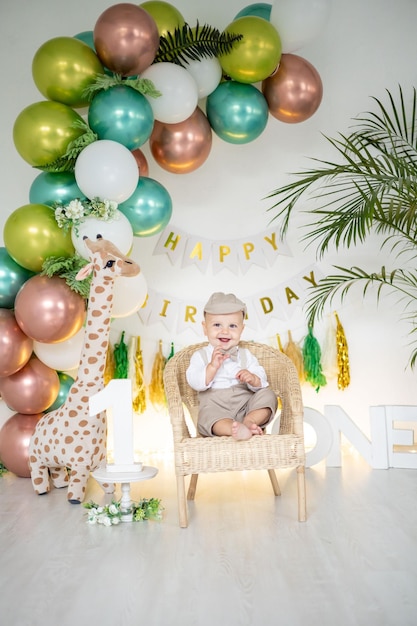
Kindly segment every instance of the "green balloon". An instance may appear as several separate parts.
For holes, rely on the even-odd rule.
[[[46,412],[49,412],[57,409],[61,407],[64,403],[71,387],[74,382],[73,378],[67,374],[63,372],[57,372],[59,380],[60,385],[57,397],[53,404],[48,408]]]
[[[86,198],[79,188],[76,182],[74,173],[70,172],[42,172],[36,177],[31,186],[29,192],[29,202],[32,204],[44,204],[52,207],[55,203],[68,204],[71,200],[78,199]]]
[[[154,19],[160,36],[166,36],[167,32],[174,34],[175,28],[180,28],[186,23],[182,15],[177,8],[165,1],[152,0],[142,2],[139,6],[147,12]]]
[[[87,44],[76,38],[63,36],[54,38],[44,43],[37,51],[32,62],[32,73],[35,84],[41,93],[48,99],[74,107],[80,107],[87,106],[89,102],[88,98],[84,95],[86,88],[94,82],[98,74],[104,74],[104,68],[94,50]]]
[[[234,80],[243,83],[254,83],[265,79],[275,71],[280,61],[282,49],[280,37],[275,27],[269,22],[259,16],[245,16],[237,19],[228,25],[224,32],[230,34],[242,34],[243,38],[233,46],[231,52],[220,57],[219,61],[225,74]]]
[[[10,309],[14,308],[14,303],[16,295],[23,284],[35,274],[33,272],[29,271],[21,266],[13,260],[4,247],[0,247],[0,309]]]
[[[81,128],[73,128],[76,121],[83,122],[82,118],[78,113],[68,106],[59,102],[41,101],[27,106],[16,118],[13,129],[13,138],[16,149],[22,158],[34,167],[48,165],[64,155],[70,142],[74,140],[84,132]]]
[[[16,209],[7,219],[4,227],[3,236],[6,249],[11,258],[24,268],[36,273],[40,272],[44,261],[51,256],[71,257],[75,252],[70,232],[66,232],[58,227],[54,214],[54,210],[50,207],[42,204],[29,204]]]

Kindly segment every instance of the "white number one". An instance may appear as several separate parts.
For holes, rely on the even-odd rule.
[[[132,399],[132,384],[130,379],[112,379],[103,389],[89,398],[90,415],[93,416],[105,410],[107,411],[107,415],[112,418],[113,424],[113,436],[114,462],[115,466],[122,465],[130,465],[134,463],[134,445]]]

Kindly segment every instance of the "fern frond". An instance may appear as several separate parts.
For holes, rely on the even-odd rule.
[[[150,79],[135,77],[131,77],[125,78],[121,75],[116,73],[111,76],[104,74],[99,74],[96,78],[83,92],[83,97],[91,101],[98,92],[107,90],[117,86],[128,86],[137,91],[143,95],[147,95],[154,98],[158,97],[162,94],[156,89],[153,83]]]
[[[83,131],[79,136],[68,144],[66,151],[63,155],[51,163],[41,166],[34,166],[38,169],[48,172],[70,172],[74,170],[76,160],[83,149],[98,139],[97,134],[93,132],[85,121],[81,119],[82,120],[75,120],[71,126],[73,128],[78,128]]]
[[[88,262],[87,260],[76,254],[70,257],[55,257],[53,256],[46,258],[42,266],[42,270],[41,275],[45,275],[49,277],[58,276],[64,279],[69,287],[85,299],[87,299],[89,295],[92,275],[80,281],[75,278],[80,269],[82,269]]]
[[[230,53],[234,45],[242,39],[243,35],[241,34],[224,33],[213,27],[206,24],[201,27],[197,21],[196,27],[192,28],[186,23],[181,27],[176,28],[173,33],[167,32],[166,36],[161,36],[159,48],[153,63],[164,62],[170,62],[184,67],[189,61],[217,57]]]

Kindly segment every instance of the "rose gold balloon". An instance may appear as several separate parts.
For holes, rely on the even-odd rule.
[[[127,76],[140,74],[151,65],[156,55],[159,45],[159,32],[155,21],[150,14],[140,7],[129,3],[120,3],[109,8],[102,13],[95,24],[93,36],[96,52],[103,65],[114,72]]]
[[[145,156],[141,150],[140,149],[136,149],[132,151],[132,153],[137,163],[139,170],[140,177],[141,176],[149,177],[149,169],[147,160]]]
[[[52,405],[58,395],[60,384],[58,373],[41,362],[36,356],[32,356],[26,365],[13,375],[0,379],[0,393],[2,398],[9,408],[20,413],[27,414],[33,414],[45,411],[48,407]]]
[[[12,375],[24,366],[28,361],[32,353],[33,344],[33,340],[23,333],[16,320],[13,311],[8,309],[0,309],[0,377],[6,377]]]
[[[16,320],[23,332],[28,336],[37,341],[47,343],[55,343],[66,340],[75,335],[81,328],[85,320],[86,311],[85,302],[82,296],[71,290],[64,279],[57,276],[50,277],[37,275],[25,282],[19,291],[15,299],[15,314]]]
[[[282,122],[291,123],[296,123],[304,121],[311,117],[317,110],[321,102],[323,94],[323,88],[321,78],[313,65],[303,58],[293,54],[283,54],[277,71],[262,82],[262,92],[267,102],[271,115]]]
[[[2,462],[8,470],[20,477],[26,478],[30,477],[29,461],[29,443],[35,429],[37,423],[42,416],[42,413],[28,415],[16,413],[5,422],[0,431],[0,457]]]
[[[193,114],[182,122],[171,124],[155,121],[154,128],[149,140],[152,155],[160,166],[170,172],[181,174],[192,172],[202,165],[210,154],[212,143],[212,132],[211,127],[204,113],[197,107]]]

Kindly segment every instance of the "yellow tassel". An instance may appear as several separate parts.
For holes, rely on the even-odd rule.
[[[292,338],[291,331],[288,331],[288,341],[282,352],[291,359],[295,366],[297,371],[300,382],[304,382],[305,378],[303,356],[302,351],[299,345],[294,342]]]
[[[149,398],[153,405],[157,408],[165,406],[166,401],[163,378],[163,373],[167,359],[164,356],[162,352],[162,342],[160,339],[159,344],[159,349],[155,357],[152,369],[151,380],[149,387]]]
[[[146,397],[143,370],[143,361],[140,343],[140,337],[131,339],[131,348],[129,362],[132,367],[132,372],[130,376],[132,383],[132,398],[133,410],[137,413],[143,413],[146,409]]]
[[[350,370],[348,349],[347,342],[344,330],[336,312],[335,314],[337,326],[336,329],[337,357],[338,363],[338,388],[342,390],[346,389],[350,383]]]
[[[281,342],[281,338],[279,334],[277,332],[276,337],[278,348],[282,353],[283,351],[283,347]]]
[[[107,349],[105,368],[103,376],[104,385],[106,385],[114,378],[115,370],[115,360],[113,350],[111,345],[109,341]]]

